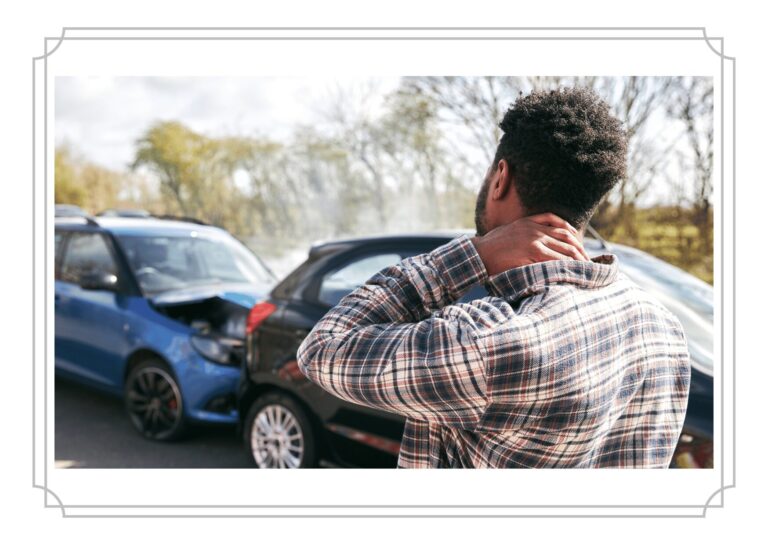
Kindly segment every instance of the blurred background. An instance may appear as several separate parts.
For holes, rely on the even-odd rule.
[[[110,209],[139,208],[158,215],[169,214],[196,218],[227,229],[261,256],[280,278],[305,258],[308,245],[315,240],[370,234],[472,228],[475,198],[500,136],[498,123],[518,95],[533,90],[575,85],[591,86],[610,103],[615,114],[624,121],[630,140],[628,174],[600,206],[591,224],[605,239],[644,250],[712,284],[713,278],[713,221],[712,200],[713,148],[713,84],[711,78],[679,77],[445,77],[272,78],[58,77],[55,83],[55,202],[77,205],[92,215]]]

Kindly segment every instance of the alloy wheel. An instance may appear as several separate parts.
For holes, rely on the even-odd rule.
[[[254,418],[251,431],[251,448],[255,462],[261,468],[297,468],[301,465],[305,450],[304,435],[297,418],[285,405],[275,404],[270,404],[263,407]]]
[[[161,440],[170,437],[178,428],[182,414],[181,397],[178,387],[173,379],[165,370],[154,367],[145,367],[137,372],[133,377],[126,394],[126,405],[131,419],[138,430],[148,438]]]

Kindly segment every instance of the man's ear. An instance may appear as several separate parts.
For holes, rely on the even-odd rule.
[[[492,182],[491,193],[493,200],[502,200],[507,194],[513,182],[513,178],[510,172],[508,164],[505,159],[500,159],[495,172],[494,180]]]

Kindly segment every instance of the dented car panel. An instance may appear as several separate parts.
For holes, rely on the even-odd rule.
[[[225,366],[210,362],[199,353],[192,344],[191,337],[195,332],[192,327],[159,311],[159,309],[145,299],[136,298],[133,309],[137,315],[133,320],[133,331],[130,344],[130,353],[121,355],[120,359],[125,362],[130,361],[133,355],[150,351],[158,354],[165,360],[172,363],[184,400],[183,409],[186,416],[193,420],[217,423],[232,423],[237,421],[237,412],[232,405],[222,412],[209,410],[205,406],[213,399],[230,396],[236,388],[240,375],[239,366]],[[124,385],[122,381],[114,393],[122,395]],[[127,374],[125,367],[122,376],[123,381]]]

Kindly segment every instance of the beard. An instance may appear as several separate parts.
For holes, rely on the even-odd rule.
[[[475,216],[476,236],[484,236],[487,232],[485,217],[487,197],[490,189],[490,176],[486,176],[483,182],[483,184],[478,194],[475,209]]]

